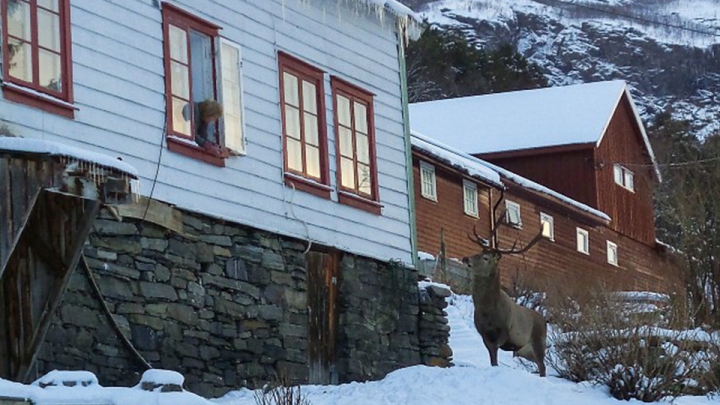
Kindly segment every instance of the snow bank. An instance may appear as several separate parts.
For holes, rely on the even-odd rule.
[[[52,371],[31,385],[25,385],[0,379],[0,396],[30,400],[36,404],[119,405],[153,404],[158,405],[211,405],[211,402],[197,395],[187,392],[155,392],[143,390],[138,386],[133,388],[113,387],[103,387],[97,384],[97,379],[94,374],[86,371]],[[151,376],[157,378],[162,381],[175,383],[179,374],[171,371],[159,370],[152,370]],[[93,381],[88,385],[79,384],[71,387],[67,386],[67,381]],[[53,383],[48,386],[44,383]]]

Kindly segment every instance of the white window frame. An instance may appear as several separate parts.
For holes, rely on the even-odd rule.
[[[505,219],[506,223],[514,227],[518,228],[522,228],[522,221],[521,208],[519,204],[515,202],[509,200],[505,200],[506,211],[505,212]],[[517,222],[513,222],[511,219],[511,211],[516,212],[517,214]]]
[[[547,214],[540,212],[540,219],[541,231],[543,236],[551,241],[554,241],[554,221],[553,217]],[[549,234],[545,235],[545,229],[544,224],[549,223]]]
[[[588,231],[580,228],[576,228],[577,241],[576,242],[576,248],[578,252],[588,255],[590,254],[589,250],[590,246],[589,235]],[[581,241],[585,242],[581,244]]]
[[[618,248],[617,244],[608,240],[607,243],[607,259],[608,263],[615,266],[619,266],[619,259]]]
[[[613,176],[615,183],[630,191],[635,192],[634,183],[634,173],[628,169],[621,165],[615,164],[613,168]]]
[[[243,63],[242,48],[240,45],[221,37],[220,42],[218,47],[219,51],[217,55],[217,81],[218,97],[222,102],[223,107],[225,110],[223,116],[220,121],[220,133],[222,134],[224,143],[226,147],[231,149],[241,155],[246,155],[247,151],[246,149],[247,143],[246,138],[243,87]],[[223,46],[228,46],[236,49],[238,53],[237,67],[238,71],[238,75],[237,79],[239,98],[239,109],[241,110],[234,113],[239,115],[240,127],[240,141],[229,143],[225,129],[225,119],[227,112],[227,104],[225,98],[225,79],[223,76]]]
[[[464,213],[472,217],[476,218],[479,216],[478,199],[478,189],[476,184],[467,180],[463,180],[463,197]]]
[[[435,167],[428,163],[421,161],[420,164],[420,180],[421,196],[427,199],[437,202],[437,191],[436,180]],[[426,184],[429,186],[426,188]]]

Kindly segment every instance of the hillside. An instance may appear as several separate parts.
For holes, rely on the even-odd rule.
[[[461,30],[475,46],[493,48],[509,42],[523,55],[540,66],[552,86],[623,78],[630,83],[644,118],[648,119],[660,112],[671,111],[676,119],[690,121],[694,133],[703,138],[720,130],[720,10],[720,0],[583,0],[570,2],[562,0],[402,0],[431,23],[444,27]]]

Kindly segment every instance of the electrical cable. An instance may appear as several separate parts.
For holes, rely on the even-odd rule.
[[[144,358],[125,335],[118,324],[109,308],[106,301],[88,264],[85,255],[81,253],[81,261],[86,275],[91,285],[93,291],[101,306],[102,311],[105,315],[120,341],[146,369],[153,369],[152,365]]]
[[[294,195],[296,189],[294,183],[290,182],[290,185],[292,189],[289,203],[285,198],[285,193],[283,193],[283,203],[289,207],[289,211],[293,218],[297,221],[302,223],[305,229],[307,240],[308,245],[306,249],[302,254],[307,254],[311,250],[313,242],[310,237],[309,227],[306,221],[302,220],[298,218],[294,211],[293,201]],[[286,214],[287,217],[287,211]]]

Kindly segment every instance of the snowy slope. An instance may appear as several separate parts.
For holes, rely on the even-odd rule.
[[[548,377],[542,378],[528,370],[508,353],[500,352],[499,367],[490,367],[487,353],[479,336],[472,326],[472,302],[469,296],[452,296],[447,311],[451,329],[450,344],[454,352],[454,367],[445,369],[419,366],[398,370],[380,381],[329,386],[302,386],[302,392],[313,405],[476,405],[480,404],[509,405],[521,404],[526,405],[618,405],[624,403],[611,398],[606,389],[585,384],[576,384],[556,377],[550,367]],[[138,388],[101,388],[95,381],[88,387],[52,387],[43,389],[36,385],[31,386],[14,383],[0,379],[0,396],[13,396],[31,398],[39,405],[52,404],[107,405],[154,404],[206,405],[213,403],[220,405],[255,405],[253,392],[245,389],[229,393],[223,398],[207,401],[190,393],[165,393],[144,391]],[[720,405],[720,398],[682,397],[673,402],[677,405]],[[173,374],[153,372],[146,376],[157,383]],[[175,378],[161,383],[178,383]],[[642,404],[637,401],[629,401],[630,404]]]
[[[595,405],[617,405],[622,403],[609,396],[606,389],[585,384],[577,384],[552,376],[553,370],[549,370],[550,376],[544,379],[528,371],[508,353],[502,352],[499,359],[500,367],[490,368],[487,353],[479,336],[472,326],[472,304],[469,296],[453,296],[447,309],[451,331],[450,344],[453,349],[455,367],[444,369],[418,366],[396,371],[380,381],[363,383],[353,383],[336,386],[303,386],[302,391],[313,405],[353,405],[362,404],[385,405],[475,405],[482,404],[505,405],[559,405],[572,404]],[[224,405],[254,405],[253,393],[247,390],[239,390],[213,402]],[[720,404],[720,398],[710,399],[703,397],[683,397],[674,402],[678,405],[699,405]],[[629,403],[642,404],[638,400]]]
[[[698,136],[704,137],[720,130],[720,4],[719,0],[403,0],[431,23],[462,30],[478,46],[495,46],[502,43],[512,43],[524,55],[541,66],[552,86],[618,79],[628,81],[645,120],[667,109],[672,109],[675,118],[689,120]]]

